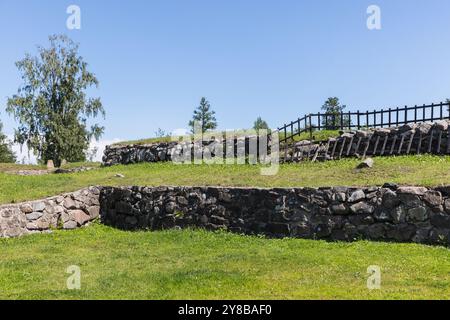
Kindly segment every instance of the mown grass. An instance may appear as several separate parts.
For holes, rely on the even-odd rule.
[[[34,235],[16,239],[0,239],[2,251],[0,262],[0,299],[414,299],[448,299],[450,292],[450,254],[447,248],[408,244],[392,244],[371,242],[337,243],[296,239],[279,240],[195,230],[148,232],[126,232],[99,225],[72,231],[56,231],[52,234]],[[67,277],[66,268],[72,265],[81,267],[81,290],[68,290],[66,286]],[[367,268],[372,265],[381,267],[381,290],[368,290],[367,285]]]
[[[0,163],[0,172],[11,172],[23,170],[46,170],[48,166],[44,165],[29,165],[10,163]],[[73,163],[68,163],[64,165],[61,166],[62,169],[69,169],[83,166],[88,167],[99,167],[101,164],[98,162],[75,162]]]
[[[47,169],[47,167],[43,165],[29,165],[10,163],[0,163],[0,172],[16,171],[23,170],[43,170]]]
[[[448,299],[450,292],[450,252],[447,248],[408,244],[381,243],[362,241],[354,243],[333,243],[296,239],[270,239],[196,230],[145,232],[127,232],[95,224],[86,228],[72,231],[60,231],[14,239],[0,239],[0,299]],[[0,203],[8,203],[50,196],[92,185],[211,185],[234,186],[286,187],[349,185],[380,185],[388,181],[401,184],[426,186],[450,184],[450,157],[426,156],[404,156],[387,158],[375,158],[375,168],[360,171],[354,169],[359,161],[353,158],[332,162],[282,165],[276,176],[261,176],[259,166],[223,165],[175,165],[170,163],[144,164],[112,167],[72,174],[33,176],[18,176],[0,172]],[[81,268],[81,290],[66,289],[67,267],[75,264]],[[381,267],[381,290],[368,290],[366,284],[368,276],[367,268],[372,265]],[[117,173],[124,174],[124,178],[115,177]]]
[[[122,141],[114,143],[113,145],[140,145],[147,144],[160,143],[173,141],[171,136],[165,136],[163,137],[157,137],[140,139],[134,140]]]
[[[387,182],[392,182],[405,185],[433,186],[450,184],[450,157],[428,156],[403,156],[399,157],[385,157],[375,158],[375,164],[373,169],[358,170],[354,169],[359,162],[356,158],[318,163],[285,164],[280,166],[278,174],[271,176],[261,176],[260,166],[240,165],[178,165],[170,163],[146,163],[133,165],[102,168],[85,172],[69,174],[52,174],[40,176],[22,176],[0,173],[0,203],[8,203],[40,198],[74,190],[93,185],[146,185],[151,186],[172,185],[260,187],[313,187],[345,185],[350,186],[364,186],[381,185]],[[118,173],[124,174],[124,178],[114,177]]]
[[[314,131],[313,130],[312,135],[308,132],[300,133],[302,134],[293,137],[293,140],[296,141],[310,140],[315,141],[325,141],[329,139],[330,138],[334,138],[339,136],[339,130],[321,130],[319,131]],[[280,133],[280,139],[285,135],[281,133]],[[288,135],[289,137],[289,132]]]

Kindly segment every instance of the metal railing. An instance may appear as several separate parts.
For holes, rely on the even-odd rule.
[[[355,112],[325,113],[308,114],[279,128],[278,132],[280,136],[280,143],[284,143],[293,142],[295,137],[305,133],[309,133],[311,140],[315,131],[326,130],[346,130],[391,127],[404,125],[410,123],[427,122],[448,119],[450,119],[450,102],[436,104],[408,107],[409,106],[361,112],[359,110]]]

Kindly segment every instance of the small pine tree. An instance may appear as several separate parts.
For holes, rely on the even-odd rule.
[[[253,128],[258,134],[259,132],[259,130],[269,130],[269,127],[266,121],[265,121],[260,117],[258,117],[254,123]]]
[[[3,125],[0,121],[0,163],[12,163],[16,162],[16,157],[14,153],[11,148],[11,143],[7,141],[7,137],[2,132]]]
[[[195,110],[194,109],[193,117],[191,121],[189,121],[189,125],[191,128],[192,133],[194,133],[196,123],[200,128],[201,126],[202,134],[209,130],[217,129],[217,122],[215,116],[215,112],[211,108],[209,101],[207,101],[205,97],[202,97],[200,103],[199,107]]]
[[[341,105],[339,98],[335,97],[329,97],[325,102],[321,109],[325,111],[327,115],[326,115],[322,121],[323,127],[327,130],[336,130],[341,128],[341,115],[343,111],[346,107],[346,105]],[[347,115],[343,115],[342,119],[342,123],[343,127],[349,127],[350,123],[350,120]]]
[[[158,130],[154,132],[155,137],[158,138],[166,138],[170,137],[170,133],[160,128],[158,128]]]

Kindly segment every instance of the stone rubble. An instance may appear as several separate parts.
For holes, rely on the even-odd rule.
[[[411,154],[421,154],[425,153],[436,154],[450,154],[450,120],[442,120],[431,123],[412,123],[400,127],[384,128],[379,128],[367,130],[359,130],[344,132],[337,138],[331,138],[326,141],[321,142],[317,142],[306,140],[295,143],[293,148],[289,149],[283,160],[287,162],[298,162],[308,160],[320,161],[329,160],[333,160],[348,157],[385,156]]]
[[[71,169],[58,168],[52,172],[55,174],[63,174],[76,173],[88,171],[96,169],[93,167],[79,166],[81,167],[69,168]]]

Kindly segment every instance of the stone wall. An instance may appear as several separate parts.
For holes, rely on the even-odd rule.
[[[429,188],[417,187],[400,187],[390,184],[383,187],[361,188],[336,187],[332,188],[266,189],[243,188],[189,187],[160,187],[156,188],[140,187],[103,187],[100,195],[101,217],[102,223],[127,230],[136,230],[141,229],[156,230],[170,228],[200,227],[212,230],[222,229],[245,234],[262,234],[272,237],[290,237],[350,241],[362,239],[448,245],[450,229],[450,187]]]
[[[254,235],[260,234],[272,237],[291,237],[340,241],[352,241],[360,239],[450,245],[450,186],[433,188],[415,187],[398,187],[392,183],[381,187],[354,188],[350,187],[275,189],[208,187],[92,187],[68,194],[36,201],[0,206],[0,237],[12,237],[41,232],[49,232],[53,229],[73,229],[82,226],[99,217],[102,223],[125,230],[156,230],[172,228],[198,227],[213,230],[223,229],[232,232]]]
[[[73,229],[82,226],[99,217],[99,201],[100,187],[91,187],[79,191],[45,199],[15,204],[0,206],[0,237],[16,237],[29,234],[43,232],[48,232],[53,229]]]
[[[443,120],[430,123],[413,123],[398,127],[351,131],[342,132],[341,136],[324,141],[310,141],[306,140],[295,143],[288,141],[288,143],[280,146],[280,151],[281,160],[285,162],[296,162],[308,160],[319,161],[340,159],[346,157],[385,156],[428,153],[441,155],[450,154],[450,120]],[[168,142],[162,143],[135,145],[114,145],[106,147],[103,158],[103,165],[108,166],[120,164],[131,164],[145,162],[151,162],[172,161],[174,154],[186,154],[187,149],[190,156],[194,157],[196,150],[201,150],[200,143],[184,142]],[[236,155],[238,148],[244,148],[246,157],[249,153],[249,140],[252,136],[234,139],[234,157]],[[202,143],[205,151],[215,156],[216,146],[222,147],[225,142],[224,140],[209,140]],[[216,150],[224,150],[222,148]]]
[[[217,155],[223,157],[237,157],[240,155],[245,159],[250,153],[259,155],[258,149],[260,141],[265,138],[268,150],[270,150],[271,137],[262,136],[258,138],[255,134],[247,136],[236,137],[229,140],[219,139],[213,139],[201,142],[197,141],[168,142],[148,144],[112,145],[106,147],[102,161],[104,166],[110,166],[120,164],[132,164],[145,162],[184,161],[190,162],[195,157],[202,160],[202,156],[209,155],[213,158]],[[255,147],[255,151],[250,152],[251,141]]]
[[[173,150],[177,143],[175,142],[171,142],[169,143],[146,144],[140,145],[113,145],[105,147],[104,155],[102,160],[104,166],[109,166],[121,164],[130,164],[144,162],[153,162],[170,161]]]

